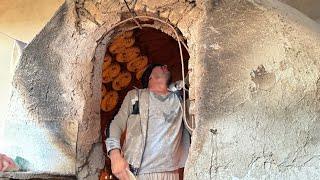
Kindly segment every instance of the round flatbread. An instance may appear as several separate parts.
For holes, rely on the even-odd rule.
[[[104,63],[103,61],[102,69],[103,71],[110,65],[112,61],[112,57],[110,55],[106,54],[104,58]]]
[[[116,106],[118,101],[119,96],[117,92],[118,91],[110,90],[112,91],[108,91],[104,97],[101,102],[101,109],[106,112],[112,111]]]
[[[118,35],[117,37],[128,38],[132,37],[133,35],[133,31],[132,30],[130,31],[126,31]]]
[[[135,39],[133,38],[124,38],[120,37],[115,39],[114,40],[109,47],[109,52],[113,54],[116,54],[122,52],[127,48],[133,46],[133,45],[135,41]]]
[[[127,63],[127,69],[131,72],[136,72],[144,68],[148,64],[148,60],[147,56],[140,56],[131,61]]]
[[[103,83],[107,83],[111,82],[114,78],[118,76],[121,70],[121,68],[119,64],[117,63],[111,63],[103,72],[102,77],[102,81]]]
[[[128,48],[121,52],[116,55],[116,61],[121,62],[127,62],[131,61],[139,56],[140,52],[140,49],[137,47],[132,47]]]
[[[131,73],[126,71],[122,72],[112,81],[112,88],[115,90],[119,91],[125,89],[130,83],[132,79]]]
[[[146,69],[146,67],[142,68],[141,70],[137,71],[136,75],[136,79],[139,80],[141,79],[143,74]]]
[[[106,95],[107,91],[106,87],[104,87],[106,86],[102,84],[101,91],[102,98]]]

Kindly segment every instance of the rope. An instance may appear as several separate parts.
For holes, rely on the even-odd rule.
[[[130,9],[130,8],[126,0],[124,0],[125,3],[128,10],[133,18],[136,16],[136,13]],[[142,28],[139,22],[135,19],[134,18],[135,23],[139,26],[140,29],[142,29]]]
[[[148,18],[160,22],[169,26],[173,31],[176,37],[177,41],[179,47],[181,64],[182,74],[182,80],[184,85],[185,85],[185,81],[184,64],[183,58],[182,47],[181,45],[182,43],[190,55],[188,48],[180,39],[177,31],[172,25],[165,21],[161,19],[155,17],[144,15],[140,15],[142,16],[134,16],[132,17],[121,21],[112,26],[111,27],[108,31],[106,31],[98,41],[100,41],[106,35],[112,31],[112,30],[121,25],[127,22],[132,21],[137,21],[137,19],[144,18]],[[188,130],[189,130],[192,134],[193,130],[189,125],[186,119],[186,91],[184,87],[183,90],[183,119],[185,123]],[[147,27],[147,24],[140,25],[141,27],[143,26]],[[151,26],[150,24],[149,27]]]

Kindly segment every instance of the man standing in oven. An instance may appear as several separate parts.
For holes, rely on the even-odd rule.
[[[171,82],[171,76],[166,65],[156,64],[150,64],[143,74],[142,79],[143,89],[134,89],[129,91],[125,97],[119,111],[112,121],[106,132],[107,136],[106,143],[107,152],[108,156],[111,160],[111,168],[114,175],[121,180],[129,179],[128,169],[134,174],[138,180],[179,180],[179,174],[178,169],[184,167],[187,158],[190,145],[190,136],[191,132],[187,129],[183,119],[183,102],[178,90],[176,88],[168,89]],[[120,136],[126,130],[126,136],[122,149],[120,146]]]

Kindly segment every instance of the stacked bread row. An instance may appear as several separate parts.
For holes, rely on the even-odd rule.
[[[106,112],[112,111],[116,107],[119,98],[118,91],[126,89],[132,80],[132,74],[135,75],[136,80],[140,80],[142,75],[145,70],[148,63],[148,57],[142,55],[138,47],[134,46],[135,40],[133,35],[133,31],[127,31],[117,36],[116,36],[108,48],[109,53],[106,53],[103,64],[102,71],[102,94],[101,109]],[[105,85],[110,84],[112,88],[111,87],[108,91]],[[124,66],[125,68],[120,69]]]

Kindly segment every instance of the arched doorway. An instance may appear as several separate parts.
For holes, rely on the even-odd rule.
[[[136,28],[132,30],[118,33],[112,38],[106,46],[106,50],[102,71],[102,91],[101,114],[101,128],[103,143],[105,140],[105,130],[109,125],[111,121],[118,111],[127,92],[135,87],[142,88],[142,86],[139,78],[147,64],[156,63],[166,64],[172,75],[172,81],[182,80],[182,73],[180,51],[177,41],[171,36],[157,29],[150,27],[144,27],[142,28]],[[187,74],[189,55],[186,49],[182,46],[182,51],[184,63],[184,74]],[[106,162],[106,166],[105,173],[110,173],[111,166],[110,161],[107,157]],[[131,67],[132,61],[135,61],[140,58],[141,62],[134,68]],[[120,46],[125,48],[117,50],[116,45],[118,42]],[[124,137],[124,133],[121,140],[121,144],[123,143]],[[118,40],[125,37],[126,41]],[[104,152],[106,152],[105,145],[104,147]],[[148,61],[145,63],[141,61]],[[181,170],[182,175],[183,170]]]

